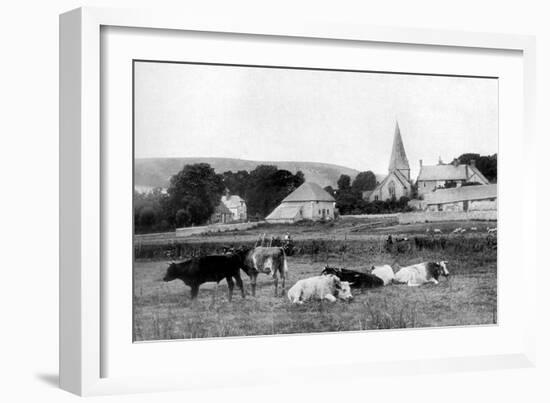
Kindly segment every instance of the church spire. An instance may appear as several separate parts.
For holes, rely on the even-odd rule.
[[[397,121],[396,122],[395,131],[394,135],[392,151],[389,166],[389,173],[396,169],[400,171],[410,180],[410,168],[406,154],[401,136],[399,125]]]

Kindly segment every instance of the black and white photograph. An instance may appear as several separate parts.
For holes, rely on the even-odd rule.
[[[191,61],[133,60],[133,341],[141,341],[279,335],[437,327],[498,325],[497,296],[497,165],[499,130],[498,77],[457,76],[298,67],[195,63]]]

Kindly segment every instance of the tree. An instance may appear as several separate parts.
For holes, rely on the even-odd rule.
[[[498,161],[497,154],[490,155],[486,156],[481,156],[480,154],[470,153],[466,153],[458,156],[458,161],[462,164],[470,164],[472,160],[475,161],[475,166],[489,181],[493,183],[497,181],[497,165]]]
[[[350,187],[351,179],[349,175],[342,174],[338,180],[337,183],[338,189],[341,190],[341,191],[350,189]]]
[[[333,187],[329,185],[325,187],[324,190],[332,196],[335,196],[336,192],[333,188]]]
[[[230,194],[237,195],[244,198],[246,191],[249,186],[250,175],[248,171],[240,170],[235,173],[228,171],[223,173],[223,180],[225,187],[229,190]]]
[[[210,217],[219,203],[224,190],[223,177],[215,173],[213,168],[208,164],[202,163],[185,165],[183,169],[175,175],[171,177],[168,189],[168,196],[165,205],[168,215],[170,221],[179,226],[199,225],[205,223]]]
[[[374,190],[377,183],[375,174],[371,171],[366,171],[364,172],[360,172],[353,181],[351,187],[354,192],[361,193],[364,191]]]
[[[276,166],[264,165],[258,165],[250,174],[248,183],[248,187],[245,193],[245,200],[247,203],[248,214],[264,217],[270,213],[281,201],[304,182],[304,175],[299,170],[295,175],[286,170],[279,170]]]

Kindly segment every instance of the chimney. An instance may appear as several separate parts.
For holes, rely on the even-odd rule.
[[[422,168],[423,164],[423,160],[421,159],[420,158],[419,163],[420,168]]]
[[[470,161],[470,166],[475,167],[476,163],[475,165],[475,161],[476,160],[472,159]]]

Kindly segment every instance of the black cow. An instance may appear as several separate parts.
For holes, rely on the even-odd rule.
[[[178,279],[182,280],[186,285],[191,287],[191,300],[197,297],[200,285],[207,282],[214,282],[218,283],[225,278],[227,282],[229,291],[228,296],[229,301],[231,301],[234,286],[233,277],[241,291],[242,297],[245,298],[243,283],[240,275],[240,271],[242,263],[240,257],[233,254],[226,254],[224,255],[215,255],[193,258],[180,263],[171,263],[169,266],[163,279],[166,282]]]
[[[384,283],[382,279],[372,274],[368,273],[364,273],[348,269],[325,266],[321,274],[324,275],[332,274],[337,276],[341,281],[345,281],[349,282],[351,287],[356,288],[369,288],[380,287],[384,285]]]

